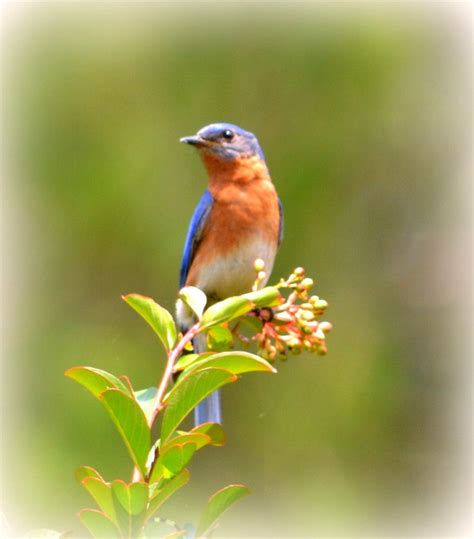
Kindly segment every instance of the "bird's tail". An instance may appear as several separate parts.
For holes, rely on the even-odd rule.
[[[218,390],[214,392],[202,402],[198,404],[194,411],[194,422],[196,426],[209,422],[222,423],[222,419],[220,399],[220,394]],[[196,353],[201,353],[206,351],[206,341],[204,336],[199,335],[193,339],[193,348]],[[186,331],[186,327],[182,326],[181,329],[184,334]]]
[[[194,411],[194,422],[196,426],[209,422],[222,423],[221,407],[220,400],[220,392],[217,390],[200,403],[197,406]],[[205,337],[199,334],[193,341],[193,345],[195,352],[200,353],[205,352],[207,348]]]
[[[218,389],[205,399],[205,400],[198,404],[194,411],[194,422],[196,427],[204,423],[211,422],[218,423],[222,423],[221,409],[220,398],[220,393]]]

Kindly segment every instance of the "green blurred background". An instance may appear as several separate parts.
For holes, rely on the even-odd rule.
[[[400,7],[369,4],[101,4],[11,5],[6,9],[5,154],[8,166],[3,197],[4,220],[3,473],[3,509],[15,534],[37,526],[82,531],[74,513],[91,503],[73,479],[74,468],[86,463],[98,468],[107,479],[130,476],[128,457],[105,413],[87,393],[62,376],[66,368],[82,363],[129,375],[136,387],[148,387],[159,378],[164,358],[157,339],[120,298],[120,294],[140,291],[173,310],[182,247],[192,210],[207,183],[198,155],[177,140],[216,120],[236,123],[258,135],[285,209],[285,236],[273,274],[275,280],[301,264],[317,282],[316,292],[331,303],[326,318],[334,322],[327,358],[301,356],[279,365],[278,376],[251,375],[223,392],[227,447],[201,452],[192,466],[193,480],[161,516],[182,521],[194,519],[210,493],[231,481],[249,484],[254,494],[227,515],[219,532],[223,537],[453,535],[465,524],[470,502],[465,461],[470,433],[463,430],[463,378],[469,371],[462,353],[467,327],[460,301],[469,295],[469,220],[462,204],[469,129],[470,82],[464,40],[463,9],[429,3]]]

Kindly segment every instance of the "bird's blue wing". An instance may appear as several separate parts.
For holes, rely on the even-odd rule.
[[[180,289],[184,286],[192,262],[195,254],[196,248],[201,238],[203,230],[208,220],[214,200],[210,192],[206,189],[195,210],[191,220],[186,239],[183,254],[180,272]]]
[[[278,199],[279,213],[280,220],[279,221],[279,229],[278,246],[282,242],[284,234],[284,223],[283,210],[283,206],[281,201],[279,197]]]

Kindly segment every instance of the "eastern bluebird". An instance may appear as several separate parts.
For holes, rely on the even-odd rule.
[[[201,289],[208,298],[208,303],[222,300],[228,297],[242,294],[250,290],[255,279],[254,261],[258,258],[264,260],[267,277],[271,271],[277,250],[282,238],[282,206],[270,177],[263,153],[255,136],[235,125],[224,123],[216,123],[204,127],[196,135],[182,138],[181,142],[195,146],[200,153],[208,173],[208,186],[197,206],[192,217],[185,242],[180,273],[180,287],[193,285]],[[195,425],[207,422],[221,422],[220,398],[217,390],[195,408]],[[186,330],[195,322],[190,311],[182,302],[178,302],[177,316],[182,330]],[[194,345],[197,352],[205,352],[205,341],[197,339]]]

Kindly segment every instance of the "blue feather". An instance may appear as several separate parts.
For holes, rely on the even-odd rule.
[[[194,411],[194,422],[195,426],[210,422],[222,424],[222,418],[220,400],[220,393],[218,389],[204,400],[198,404]]]
[[[183,254],[180,272],[180,278],[179,285],[181,289],[185,284],[189,270],[195,254],[196,248],[201,238],[203,230],[208,220],[214,200],[210,192],[206,190],[195,209],[194,213],[191,220],[186,239]]]
[[[180,288],[184,287],[190,267],[194,258],[197,246],[202,237],[203,231],[208,221],[214,200],[210,192],[206,190],[200,200],[196,207],[190,223],[185,243],[180,273]],[[220,397],[217,390],[197,406],[195,410],[195,424],[198,425],[208,422],[222,422],[220,407]],[[197,352],[205,352],[199,349],[199,343],[196,338],[193,343]]]
[[[279,216],[280,217],[279,224],[279,229],[278,246],[280,245],[283,239],[284,233],[284,223],[283,210],[283,206],[280,198],[278,198]]]

